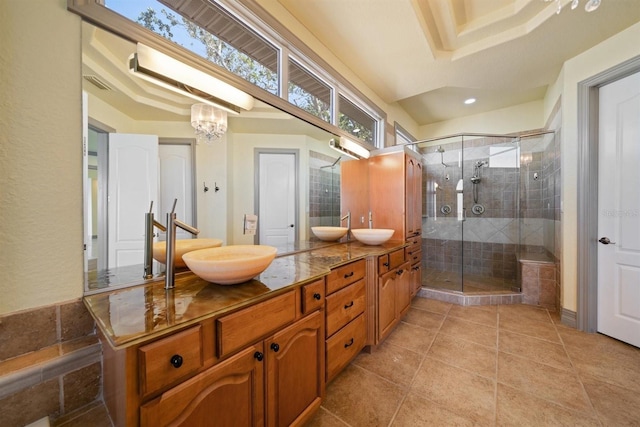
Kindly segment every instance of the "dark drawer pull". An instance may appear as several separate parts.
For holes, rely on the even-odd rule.
[[[402,269],[399,270],[395,273],[398,275],[400,275],[405,271]]]
[[[354,342],[354,338],[350,338],[352,339],[348,342],[350,343],[344,344],[344,348],[347,348],[351,346],[351,344],[352,346]]]
[[[270,347],[274,352],[278,352],[280,348],[278,344],[276,343],[272,343]]]
[[[353,306],[354,305],[354,301],[352,301],[349,303],[344,305],[344,309],[347,309]]]
[[[173,355],[170,360],[171,365],[175,368],[179,368],[182,366],[183,362],[183,358],[181,355],[177,354],[175,355]]]
[[[258,361],[262,361],[264,357],[263,353],[256,351],[254,354],[254,358],[258,360]]]
[[[386,262],[382,264],[384,265],[382,266],[389,267],[390,263],[389,265],[389,262]]]
[[[353,270],[352,272],[349,273],[344,275],[345,280],[346,279],[353,276],[354,274]]]
[[[313,298],[317,300],[320,300],[321,299],[321,295],[318,293],[314,293]]]

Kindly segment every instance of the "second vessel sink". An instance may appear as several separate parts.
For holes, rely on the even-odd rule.
[[[248,281],[261,273],[271,264],[276,255],[277,249],[271,246],[263,245],[232,245],[194,251],[185,254],[183,258],[187,266],[194,274],[207,281],[224,285],[236,284]]]
[[[186,253],[196,250],[206,249],[207,248],[220,247],[223,242],[219,239],[177,239],[176,244],[174,258],[174,265],[176,268],[181,267],[187,267],[182,257]],[[162,241],[153,243],[153,258],[160,263],[166,264],[166,242]]]
[[[362,243],[369,245],[379,245],[385,242],[391,238],[394,233],[394,229],[352,229],[351,231],[355,238]]]
[[[343,237],[347,232],[348,228],[344,227],[328,226],[316,226],[311,228],[314,235],[321,240],[326,241],[336,241]]]

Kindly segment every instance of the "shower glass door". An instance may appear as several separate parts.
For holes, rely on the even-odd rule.
[[[464,263],[463,236],[463,225],[465,220],[464,201],[465,184],[463,180],[463,138],[459,136],[445,138],[432,142],[417,145],[423,159],[423,172],[425,176],[424,186],[426,206],[426,216],[423,234],[424,243],[427,254],[424,267],[423,280],[427,287],[451,291],[463,292],[463,267]]]
[[[517,284],[517,254],[520,235],[519,218],[519,188],[520,148],[519,139],[510,137],[478,136],[471,135],[463,137],[463,172],[464,192],[463,199],[465,218],[463,225],[463,293],[477,293],[520,290]]]

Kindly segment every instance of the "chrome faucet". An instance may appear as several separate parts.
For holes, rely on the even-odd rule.
[[[153,276],[153,240],[155,236],[154,231],[154,226],[162,231],[166,231],[166,227],[162,224],[155,220],[153,212],[153,201],[151,201],[149,212],[145,214],[145,235],[144,258],[144,279],[151,279]]]
[[[166,240],[166,258],[165,281],[165,289],[173,289],[175,285],[175,270],[174,259],[176,235],[176,226],[194,235],[199,234],[199,230],[178,220],[175,211],[177,200],[175,198],[171,213],[167,213],[167,222],[166,229],[167,233]]]
[[[351,224],[351,214],[349,210],[348,213],[340,219],[340,223],[345,220],[347,221],[347,240],[350,240]]]
[[[372,229],[373,224],[372,213],[373,212],[369,211],[368,219],[369,225],[369,229]]]

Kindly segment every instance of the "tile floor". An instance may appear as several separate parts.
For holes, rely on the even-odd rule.
[[[511,305],[463,307],[434,300],[416,298],[409,313],[382,345],[371,354],[361,353],[327,388],[326,398],[319,412],[307,427],[384,426],[640,426],[640,349],[598,334],[586,334],[560,324],[558,317],[544,309],[526,305]]]
[[[429,299],[415,298],[409,312],[384,343],[371,354],[361,353],[327,388],[326,398],[316,417],[305,427],[411,426],[640,426],[640,350],[599,334],[586,334],[560,324],[558,317],[545,309],[526,305],[460,306]],[[92,405],[85,411],[57,421],[56,426],[110,426],[104,405]]]

